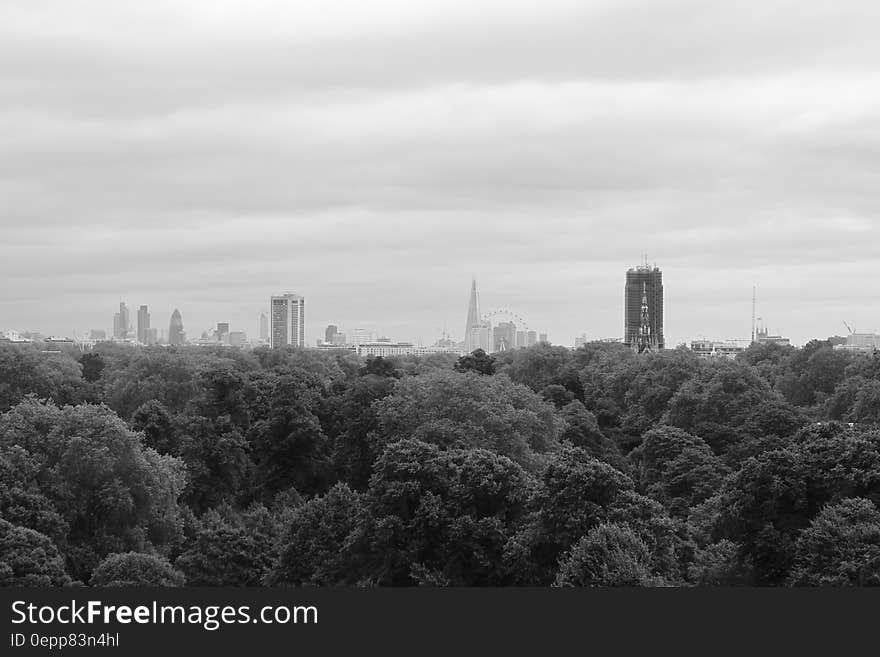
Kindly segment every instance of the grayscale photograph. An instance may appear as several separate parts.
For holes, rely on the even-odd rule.
[[[880,582],[880,3],[865,1],[521,0],[0,0],[0,586],[26,602],[28,589],[64,590],[67,602],[153,589],[249,589],[254,597],[231,616],[163,616],[166,607],[141,607],[151,623],[246,624],[252,641],[260,626],[317,623],[321,589],[356,589],[363,609],[391,589],[547,589],[560,602],[575,589],[868,587]],[[45,643],[49,647],[131,646],[136,641],[119,610],[82,613],[105,619],[80,643]],[[14,606],[11,646],[44,644],[25,626],[49,621]]]

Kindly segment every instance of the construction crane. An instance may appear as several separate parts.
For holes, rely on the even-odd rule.
[[[855,332],[853,328],[851,328],[849,324],[844,320],[843,323],[848,330],[850,334],[854,334]]]

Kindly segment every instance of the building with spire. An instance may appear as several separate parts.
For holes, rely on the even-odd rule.
[[[487,353],[491,351],[492,331],[490,322],[482,320],[480,313],[478,296],[475,279],[472,279],[472,284],[468,308],[464,342],[465,352],[469,354],[478,349],[481,349]]]
[[[640,326],[637,340],[633,347],[634,351],[638,353],[652,353],[658,349],[658,344],[652,328],[648,302],[647,283],[643,283],[643,287],[640,314]]]
[[[497,352],[510,350],[520,346],[517,342],[517,326],[513,321],[501,322],[492,329],[493,343],[493,350]]]
[[[627,270],[624,306],[625,313],[624,324],[624,343],[638,351],[642,351],[641,346],[650,343],[655,351],[665,349],[663,316],[663,291],[662,271],[656,266],[650,267],[646,261],[644,265]]]

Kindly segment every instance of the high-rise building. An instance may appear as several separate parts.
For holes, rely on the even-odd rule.
[[[492,334],[490,322],[482,320],[480,315],[479,304],[475,279],[472,279],[472,286],[469,301],[464,344],[466,353],[471,353],[477,349],[481,349],[487,353],[492,351],[491,338]]]
[[[326,327],[325,331],[325,335],[324,342],[329,344],[333,344],[335,336],[338,334],[338,326],[330,324]]]
[[[247,342],[247,336],[245,332],[241,331],[228,332],[228,344],[234,347],[244,347]]]
[[[147,305],[141,305],[138,310],[137,321],[137,341],[142,344],[147,344],[146,332],[150,327],[150,316]]]
[[[157,328],[145,328],[144,333],[143,344],[150,346],[158,344],[159,339],[158,330]]]
[[[260,340],[264,342],[268,341],[269,335],[269,325],[268,318],[267,314],[264,312],[260,314],[260,325],[259,323],[260,331],[259,329]]]
[[[528,330],[526,337],[526,346],[529,347],[536,345],[538,341],[538,336],[537,332],[533,330]]]
[[[505,351],[516,347],[517,330],[516,325],[513,321],[499,323],[493,330],[493,341],[494,351]]]
[[[186,340],[186,336],[184,329],[181,315],[178,309],[175,309],[172,314],[169,327],[168,342],[171,345],[183,345]]]
[[[539,342],[544,343],[549,343],[548,337],[548,333],[540,333],[539,336]]]
[[[356,328],[348,332],[348,341],[350,344],[357,345],[376,342],[377,338],[375,331],[364,328]]]
[[[663,291],[662,272],[657,266],[651,267],[646,265],[629,269],[626,276],[625,297],[624,305],[625,309],[624,343],[635,349],[639,349],[639,337],[648,335],[658,349],[665,349],[664,332]],[[643,319],[647,319],[647,325],[643,328]],[[646,305],[643,309],[643,299]]]
[[[120,340],[125,340],[128,336],[128,332],[130,328],[130,321],[128,308],[124,302],[120,302],[119,307],[119,312],[114,315],[114,338]]]
[[[304,325],[304,297],[289,292],[282,295],[270,297],[270,343],[273,348],[286,346],[305,347]]]
[[[230,331],[229,322],[218,322],[216,332],[216,340],[225,344],[229,342]]]

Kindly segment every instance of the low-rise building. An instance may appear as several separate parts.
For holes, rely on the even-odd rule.
[[[690,349],[699,357],[704,359],[717,358],[721,358],[732,360],[739,354],[744,352],[748,346],[748,341],[744,340],[737,340],[715,341],[703,339],[691,341]]]
[[[833,348],[856,352],[872,353],[880,348],[880,334],[866,333],[852,333],[847,337],[845,345],[837,345]]]

